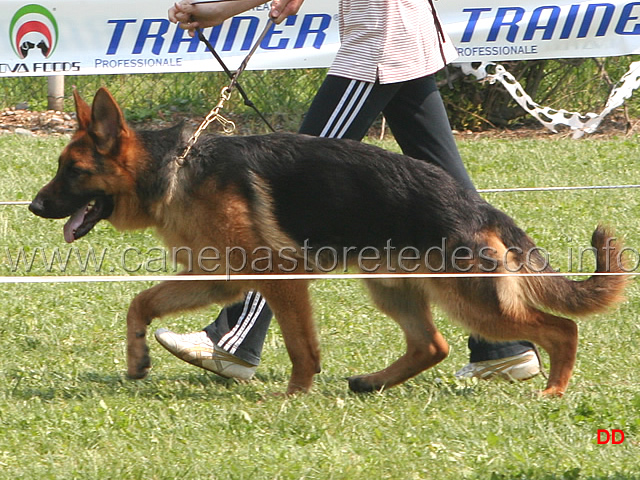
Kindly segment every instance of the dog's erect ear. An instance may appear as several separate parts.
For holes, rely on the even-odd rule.
[[[94,137],[98,151],[103,154],[111,153],[119,144],[121,137],[126,134],[127,130],[123,113],[110,93],[106,88],[100,88],[94,98],[91,113],[91,127],[90,132]]]
[[[73,90],[73,96],[75,104],[76,115],[78,124],[78,130],[86,130],[90,124],[91,118],[91,107],[83,100],[78,92],[76,87],[74,85]]]

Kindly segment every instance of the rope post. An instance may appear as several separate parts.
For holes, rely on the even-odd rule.
[[[47,83],[48,87],[47,92],[47,110],[63,111],[64,107],[64,75],[55,75],[47,77]]]

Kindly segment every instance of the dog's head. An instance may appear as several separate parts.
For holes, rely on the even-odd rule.
[[[114,210],[116,196],[121,192],[131,188],[133,180],[130,163],[133,156],[132,147],[135,136],[126,124],[121,110],[109,92],[102,87],[97,93],[91,107],[83,100],[74,88],[73,92],[78,124],[78,128],[69,144],[65,147],[59,158],[57,172],[52,180],[39,191],[29,207],[30,211],[43,218],[69,218],[64,227],[64,238],[69,243],[87,234],[100,220],[109,218]]]

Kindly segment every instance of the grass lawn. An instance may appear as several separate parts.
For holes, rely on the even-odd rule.
[[[361,285],[353,280],[319,280],[313,285],[316,316],[323,349],[323,370],[310,394],[291,398],[273,396],[286,388],[290,364],[275,321],[267,338],[263,362],[254,381],[241,385],[180,362],[150,339],[153,370],[146,381],[129,381],[125,375],[125,315],[129,300],[149,283],[93,283],[2,285],[0,296],[3,318],[0,324],[0,478],[81,479],[544,479],[640,479],[640,383],[637,376],[640,350],[640,297],[636,280],[628,291],[628,300],[615,311],[579,321],[580,343],[576,369],[567,393],[563,399],[538,399],[535,394],[546,382],[541,376],[524,383],[458,381],[452,374],[467,362],[466,333],[437,312],[437,322],[452,348],[451,356],[435,368],[384,394],[357,395],[349,392],[344,377],[384,367],[404,351],[400,330],[371,306]],[[580,141],[551,137],[543,139],[460,139],[460,151],[478,188],[635,184],[640,177],[640,141],[638,137]],[[164,271],[163,259],[157,257],[159,242],[148,232],[118,233],[105,221],[73,246],[63,245],[62,221],[37,219],[23,206],[0,206],[0,275],[125,274]],[[553,265],[562,271],[589,272],[594,263],[585,252],[595,225],[600,222],[612,224],[625,239],[633,262],[640,262],[640,205],[638,189],[487,193],[487,200],[509,213],[547,251]],[[0,201],[30,200],[55,170],[57,156],[67,139],[37,138],[0,134]],[[150,329],[162,326],[185,332],[201,328],[215,317],[217,307],[206,311],[159,320]],[[623,444],[597,444],[598,429],[621,429],[625,436]],[[382,146],[397,149],[389,140]]]

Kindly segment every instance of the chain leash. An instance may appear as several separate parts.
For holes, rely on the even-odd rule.
[[[217,121],[222,127],[224,134],[230,134],[234,132],[236,127],[234,122],[223,117],[219,112],[224,107],[224,103],[231,97],[231,85],[226,86],[221,89],[218,103],[215,106],[204,119],[196,130],[191,136],[188,141],[184,151],[180,156],[176,157],[175,161],[179,167],[183,166],[186,158],[197,141],[199,137],[212,122]]]
[[[234,74],[232,76],[213,48],[203,35],[201,30],[197,29],[200,40],[204,42],[213,55],[214,54],[230,77],[230,83],[221,89],[218,102],[201,123],[189,139],[183,153],[174,159],[179,169],[185,164],[186,158],[202,133],[212,122],[217,121],[222,127],[224,133],[229,134],[233,133],[236,127],[235,123],[220,114],[220,110],[224,107],[224,103],[230,98],[232,90],[236,88],[246,97],[237,81],[239,77],[245,69],[249,61],[268,32],[273,25],[273,19],[269,18],[267,24],[250,51]],[[274,130],[251,102],[251,105],[272,130]],[[210,3],[207,1],[203,1],[195,3]],[[249,100],[245,97],[245,105]]]

